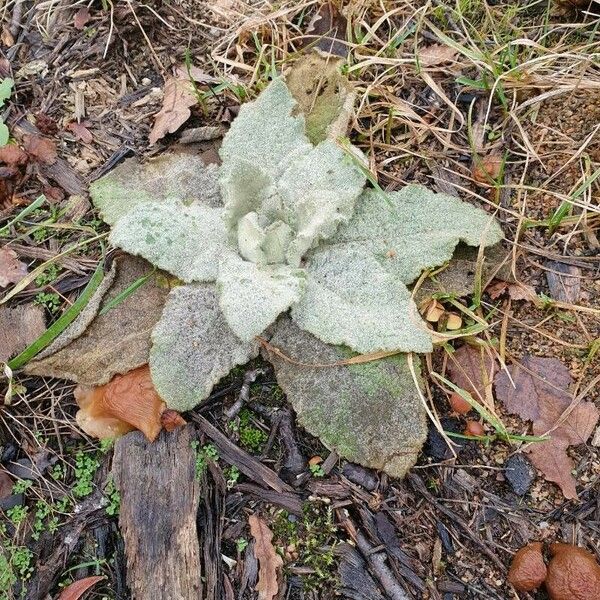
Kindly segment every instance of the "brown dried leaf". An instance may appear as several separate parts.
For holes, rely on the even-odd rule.
[[[152,272],[152,266],[145,260],[127,255],[121,255],[116,258],[110,271],[86,307],[69,327],[47,348],[23,368],[29,374],[70,379],[84,385],[95,386],[105,384],[116,374],[125,373],[148,362],[152,330],[160,317],[169,291],[168,283],[157,273],[105,314],[96,313],[128,289],[132,284]]]
[[[487,286],[485,291],[489,294],[490,298],[494,300],[498,298],[505,293],[513,300],[525,300],[533,302],[537,301],[537,295],[534,288],[532,286],[518,282],[512,283],[500,280],[494,280],[491,284]]]
[[[21,261],[19,261],[16,252],[6,246],[0,248],[0,287],[5,287],[12,283],[17,283],[27,275],[27,265]]]
[[[418,56],[420,65],[423,66],[435,66],[449,62],[453,62],[457,54],[457,50],[449,46],[441,44],[432,44],[419,50]]]
[[[74,27],[79,30],[83,30],[85,26],[89,21],[91,19],[91,15],[88,7],[82,7],[75,13],[74,18]]]
[[[165,84],[164,91],[163,105],[160,111],[156,114],[154,124],[149,136],[149,140],[150,144],[154,144],[168,133],[172,133],[176,131],[188,120],[191,115],[190,107],[194,106],[197,102],[197,98],[194,92],[194,89],[186,73],[178,71],[177,75],[168,79]]]
[[[20,147],[15,144],[8,144],[0,148],[0,161],[11,167],[14,167],[24,165],[28,160],[28,156]]]
[[[348,56],[349,48],[346,40],[347,20],[332,2],[329,1],[322,4],[309,23],[305,32],[304,41],[304,46],[315,48],[326,54],[337,56],[344,58]]]
[[[85,125],[81,123],[75,121],[68,124],[66,128],[72,132],[78,139],[87,144],[91,143],[93,140],[93,135]]]
[[[12,494],[13,481],[9,474],[5,470],[0,470],[0,500],[9,496]]]
[[[31,158],[44,164],[51,165],[55,163],[58,157],[55,143],[50,139],[35,135],[27,134],[23,136],[23,141],[24,149]]]
[[[283,565],[283,560],[276,552],[272,542],[273,534],[264,520],[255,514],[249,516],[249,521],[251,533],[256,540],[254,549],[255,555],[259,562],[259,576],[257,585],[254,589],[259,592],[258,600],[272,600],[277,595],[278,589],[278,581],[277,579],[278,571]]]
[[[105,576],[90,576],[73,582],[63,590],[57,600],[78,600],[82,597],[84,593],[97,583],[105,579]]]
[[[475,347],[465,344],[451,355],[448,367],[449,379],[456,385],[471,394],[477,402],[486,404],[486,398],[491,398],[491,391],[494,378],[498,370],[498,364],[495,358],[491,356],[484,347]]]
[[[599,411],[592,402],[581,401],[573,405],[572,396],[567,389],[573,382],[568,369],[557,359],[525,356],[520,363],[512,366],[509,370],[514,386],[506,372],[500,372],[495,378],[495,387],[497,396],[504,404],[508,411],[533,422],[533,435],[542,436],[551,430],[549,440],[532,444],[529,448],[531,461],[543,474],[546,480],[557,483],[566,498],[577,499],[576,482],[571,473],[574,466],[566,451],[569,446],[585,443],[594,430],[599,417]]]
[[[0,307],[0,362],[6,362],[13,356],[24,350],[27,346],[36,340],[45,330],[44,310],[41,306],[32,304],[26,304],[11,308],[4,305]]]
[[[76,415],[77,424],[89,435],[101,439],[118,437],[134,429],[142,431],[149,441],[154,441],[162,428],[161,416],[166,406],[154,388],[148,364],[122,375],[116,375],[108,384],[94,388],[79,386],[75,391],[75,397],[80,409]]]

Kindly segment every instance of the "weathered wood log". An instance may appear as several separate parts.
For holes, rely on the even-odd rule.
[[[120,513],[120,526],[124,537],[127,562],[127,580],[133,600],[195,600],[203,597],[201,579],[200,553],[196,523],[199,500],[199,483],[195,476],[195,457],[190,444],[193,439],[193,427],[187,426],[168,433],[163,431],[155,442],[150,444],[140,432],[133,432],[119,439],[116,444],[113,462],[113,474],[121,496]]]

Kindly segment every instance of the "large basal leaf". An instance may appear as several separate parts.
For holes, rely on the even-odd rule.
[[[328,345],[297,327],[289,318],[282,318],[269,345],[278,349],[295,362],[286,361],[276,352],[265,350],[265,355],[274,365],[278,382],[296,411],[300,423],[327,446],[349,460],[370,468],[381,469],[395,477],[402,477],[415,462],[427,434],[426,415],[407,364],[406,355],[399,355],[363,364],[339,366],[325,366],[354,356],[346,347]],[[322,366],[312,367],[303,366],[297,363],[317,364]]]
[[[104,385],[116,374],[125,373],[148,362],[151,332],[161,314],[169,289],[163,275],[155,274],[133,292],[126,294],[132,285],[152,273],[152,265],[139,258],[123,255],[116,258],[110,273],[106,275],[100,287],[74,322],[45,350],[25,366],[24,370],[29,374],[67,378],[89,386]],[[103,314],[98,314],[100,310],[119,298],[123,299]]]
[[[242,105],[238,115],[224,139],[220,151],[225,175],[238,160],[258,165],[267,173],[275,178],[279,176],[288,164],[309,151],[313,147],[304,133],[304,116],[291,116],[296,103],[282,79],[274,79],[254,102]]]
[[[217,207],[222,205],[218,186],[217,167],[213,165],[206,166],[198,156],[181,153],[163,155],[142,163],[136,159],[128,159],[108,174],[91,184],[90,194],[104,221],[111,225],[115,224],[119,219],[140,204],[146,203],[159,204],[180,201],[186,205],[199,204],[211,207]]]
[[[434,193],[421,186],[410,185],[399,192],[386,194],[372,190],[365,191],[357,203],[355,214],[347,225],[342,225],[333,238],[309,254],[307,267],[307,292],[292,312],[294,321],[327,343],[344,343],[357,351],[366,353],[381,350],[427,352],[432,350],[431,338],[419,318],[406,286],[425,269],[440,265],[451,258],[455,247],[461,240],[470,245],[488,245],[496,243],[503,235],[496,221],[484,212],[454,197]]]
[[[112,244],[132,254],[140,256],[184,281],[211,282],[217,278],[219,258],[227,245],[227,235],[222,217],[223,209],[195,205],[187,206],[177,203],[154,204],[139,204],[118,220],[112,229],[109,238]]]
[[[340,147],[330,140],[326,140],[289,166],[278,182],[277,186],[283,202],[283,207],[289,223],[297,233],[287,253],[287,260],[290,265],[298,266],[303,255],[319,241],[331,237],[335,232],[339,224],[349,220],[354,210],[354,205],[364,186],[366,179],[364,175]]]
[[[293,319],[301,327],[329,343],[346,345],[359,352],[366,353],[378,350],[429,352],[433,349],[431,337],[419,315],[410,293],[404,284],[380,266],[374,257],[364,254],[361,248],[349,246],[332,246],[313,253],[307,268],[306,292],[300,301],[292,310]]]
[[[217,285],[219,296],[219,304],[230,328],[243,341],[248,342],[260,334],[275,321],[277,317],[300,299],[304,288],[304,271],[283,265],[259,265],[243,260],[234,253],[229,253],[221,260]]]
[[[209,395],[214,385],[235,366],[245,363],[258,355],[259,349],[257,342],[244,343],[230,330],[218,305],[215,286],[211,284],[194,284],[177,288],[171,292],[163,313],[152,334],[153,344],[150,355],[150,366],[153,381],[157,391],[168,407],[181,412],[190,410]]]
[[[350,246],[374,257],[385,269],[394,274],[404,283],[409,284],[425,269],[441,265],[450,258],[460,240],[471,246],[488,246],[499,242],[503,237],[502,231],[495,219],[484,211],[449,195],[435,193],[420,185],[409,185],[396,192],[384,193],[374,190],[366,190],[357,202],[354,215],[348,224],[341,227],[329,243],[333,245],[343,245]]]

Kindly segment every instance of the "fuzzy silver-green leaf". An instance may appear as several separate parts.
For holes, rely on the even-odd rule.
[[[150,367],[153,382],[159,394],[170,408],[180,411],[189,410],[208,397],[214,385],[234,367],[245,363],[258,355],[259,347],[256,342],[244,343],[230,330],[219,308],[215,286],[211,284],[193,284],[177,288],[171,292],[161,318],[152,332],[153,345],[150,354]]]
[[[300,299],[304,288],[304,272],[299,269],[294,269],[286,265],[259,265],[242,259],[234,253],[228,253],[221,260],[217,282],[219,297],[219,304],[230,328],[243,341],[248,342],[260,334],[283,312]]]
[[[431,337],[418,313],[409,291],[403,283],[380,266],[374,257],[362,253],[359,248],[331,246],[313,254],[306,269],[307,277],[306,292],[300,301],[292,310],[292,318],[303,329],[312,333],[327,343],[346,345],[358,352],[365,353],[377,351],[429,352],[433,349]]]
[[[118,220],[112,229],[109,238],[112,244],[132,254],[140,256],[184,281],[210,282],[216,279],[218,272],[218,261],[227,245],[227,234],[223,220],[223,209],[206,207],[199,205],[185,206],[177,201],[149,206],[145,204],[138,205]]]

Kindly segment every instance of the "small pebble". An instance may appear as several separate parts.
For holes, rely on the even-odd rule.
[[[520,496],[525,495],[530,489],[535,477],[535,472],[528,458],[524,455],[520,453],[512,456],[505,462],[505,477],[513,491]]]

